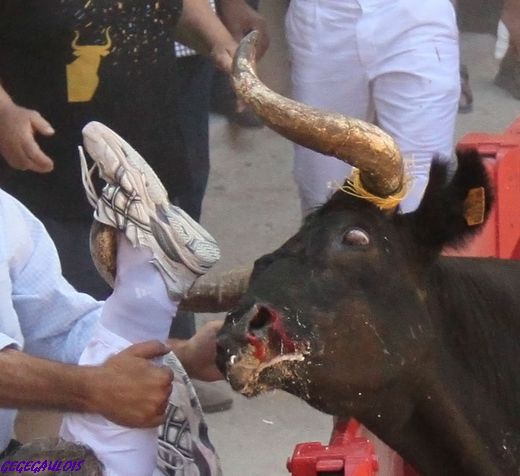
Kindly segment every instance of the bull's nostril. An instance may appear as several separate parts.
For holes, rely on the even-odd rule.
[[[250,331],[260,330],[262,329],[273,321],[273,316],[271,312],[267,308],[263,306],[259,306],[258,311],[255,315],[250,321],[249,326]]]

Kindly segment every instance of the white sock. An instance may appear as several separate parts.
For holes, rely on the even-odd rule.
[[[168,294],[161,274],[151,262],[153,254],[147,247],[134,248],[128,239],[120,233],[118,241],[117,266],[117,274],[113,293],[106,301],[103,307],[100,323],[110,331],[133,343],[156,339],[163,341],[167,338],[172,319],[177,312],[178,302],[172,301]]]

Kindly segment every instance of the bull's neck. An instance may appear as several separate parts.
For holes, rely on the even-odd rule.
[[[401,424],[399,432],[392,431],[388,440],[383,434],[386,430],[381,428],[380,435],[392,446],[424,476],[442,475],[475,476],[508,476],[520,474],[519,443],[519,436],[511,431],[495,403],[486,398],[483,390],[471,376],[461,370],[453,360],[446,355],[441,355],[441,361],[420,370],[420,379],[414,371],[414,380],[410,386],[410,398],[414,403],[414,408],[406,422]]]

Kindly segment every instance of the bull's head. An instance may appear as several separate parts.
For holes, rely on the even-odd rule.
[[[182,305],[194,311],[234,310],[229,313],[219,335],[217,363],[235,390],[249,396],[274,388],[288,390],[322,411],[343,417],[354,416],[414,463],[424,460],[418,469],[431,468],[427,474],[481,475],[514,473],[489,470],[497,467],[491,459],[483,463],[490,445],[467,423],[478,413],[476,421],[488,422],[477,405],[466,414],[457,391],[448,393],[444,384],[463,375],[455,359],[447,359],[440,342],[453,342],[441,323],[452,318],[457,309],[448,290],[458,285],[457,267],[437,257],[446,245],[453,245],[478,230],[491,206],[485,169],[475,152],[459,157],[459,169],[448,184],[446,165],[438,161],[432,165],[429,183],[420,206],[414,213],[400,214],[397,209],[407,187],[402,158],[392,139],[375,127],[364,122],[318,111],[276,95],[262,84],[254,73],[254,35],[244,39],[234,63],[235,90],[273,129],[297,143],[337,157],[356,167],[360,172],[319,209],[307,217],[301,229],[278,250],[257,260],[252,273],[231,273],[213,284],[201,278]],[[93,249],[102,254],[95,258],[103,275],[112,278],[115,272],[115,230],[95,222]],[[499,459],[511,445],[503,439],[507,426],[498,425],[499,433],[489,433],[489,440],[497,441]],[[481,469],[477,472],[459,472],[461,455]],[[447,425],[431,424],[440,417],[449,421]],[[471,380],[464,385],[478,397]],[[499,421],[492,410],[489,421]]]
[[[303,398],[322,411],[345,416],[362,414],[364,402],[373,407],[373,396],[383,400],[400,376],[427,359],[435,338],[430,319],[430,302],[427,290],[430,277],[428,270],[446,244],[453,244],[475,230],[489,208],[483,197],[489,191],[482,163],[473,156],[461,157],[458,170],[450,185],[446,185],[447,169],[440,161],[434,164],[423,202],[416,212],[404,215],[396,213],[405,182],[402,158],[393,140],[375,126],[335,114],[321,112],[277,95],[260,82],[254,71],[254,36],[250,36],[242,43],[235,61],[234,79],[237,92],[269,126],[294,142],[348,162],[359,170],[357,184],[348,183],[347,192],[339,189],[328,203],[308,217],[299,232],[276,251],[257,260],[247,289],[235,310],[229,313],[219,337],[218,362],[234,389],[248,396],[273,388],[283,389]]]
[[[235,61],[234,81],[237,92],[274,129],[295,142],[344,160],[359,170],[356,182],[337,192],[328,203],[308,217],[299,232],[276,251],[257,260],[253,272],[232,272],[215,283],[203,278],[196,283],[182,306],[194,311],[215,312],[235,308],[228,314],[218,342],[218,364],[235,389],[249,396],[274,388],[284,389],[303,398],[320,410],[337,415],[359,415],[367,404],[367,413],[374,414],[374,399],[383,401],[401,375],[428,359],[435,336],[430,319],[432,301],[428,293],[430,281],[437,278],[430,271],[443,247],[454,243],[477,230],[490,206],[488,185],[483,165],[474,155],[460,157],[458,171],[447,186],[447,167],[439,162],[434,163],[423,201],[416,212],[403,215],[396,212],[406,182],[402,158],[393,140],[375,126],[338,115],[325,113],[288,100],[267,89],[258,79],[254,71],[254,35],[243,40]],[[94,222],[92,250],[110,250],[107,255],[93,256],[101,273],[110,281],[115,272],[114,230]]]

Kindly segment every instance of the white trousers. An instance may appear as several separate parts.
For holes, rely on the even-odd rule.
[[[164,364],[173,369],[174,380],[166,416],[166,422],[160,428],[140,429],[129,428],[112,423],[101,415],[69,413],[64,416],[60,436],[70,441],[77,441],[90,446],[105,466],[104,476],[147,476],[169,474],[177,476],[221,475],[218,458],[207,436],[207,429],[199,403],[190,380],[177,358],[171,353],[164,358]],[[151,262],[151,252],[145,248],[135,249],[124,239],[120,239],[118,250],[118,271],[114,291],[103,306],[101,318],[95,329],[93,336],[80,358],[80,365],[100,365],[110,357],[137,342],[156,339],[162,341],[167,338],[172,318],[176,313],[178,303],[170,300],[160,273]]]
[[[60,432],[60,436],[70,441],[83,443],[90,447],[105,467],[104,476],[151,476],[155,468],[158,450],[157,429],[133,429],[118,425],[97,414],[85,414],[69,413],[64,416]],[[91,341],[80,358],[79,365],[101,365],[105,360],[128,347],[132,344],[98,324]]]
[[[441,154],[450,160],[453,152],[454,130],[460,92],[458,31],[453,7],[449,0],[292,0],[286,18],[286,33],[291,55],[293,96],[298,101],[316,107],[373,122],[395,138],[404,156],[410,161],[410,172],[414,180],[412,188],[402,204],[402,211],[410,211],[418,206],[427,182],[431,160],[435,154]],[[350,167],[336,159],[328,157],[295,145],[294,176],[299,189],[303,214],[326,202],[331,194],[331,183],[342,184],[350,172]]]

